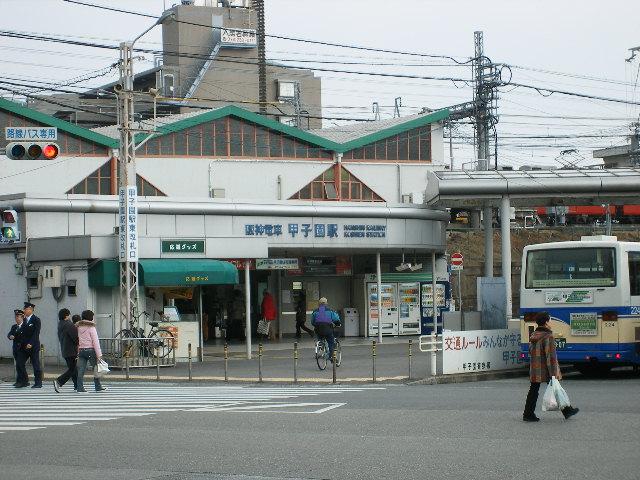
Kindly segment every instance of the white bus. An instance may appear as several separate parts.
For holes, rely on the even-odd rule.
[[[633,365],[637,368],[640,364],[640,242],[622,242],[611,236],[582,237],[581,241],[556,242],[526,246],[523,253],[521,280],[520,311],[522,347],[522,358],[528,361],[528,343],[524,343],[536,326],[535,319],[537,313],[544,311],[549,313],[556,344],[559,362],[575,365],[582,373],[605,373],[615,366]]]

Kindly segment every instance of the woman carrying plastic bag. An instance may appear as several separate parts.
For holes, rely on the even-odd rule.
[[[530,387],[527,397],[522,421],[529,422],[536,422],[540,420],[535,414],[535,409],[539,393],[540,383],[550,383],[543,400],[543,411],[560,410],[566,419],[578,413],[579,409],[571,406],[567,395],[558,382],[562,377],[557,358],[554,338],[549,325],[550,318],[548,312],[540,312],[536,319],[538,327],[531,336],[529,344],[530,364]]]

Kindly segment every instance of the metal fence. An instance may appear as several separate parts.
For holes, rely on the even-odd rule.
[[[155,337],[151,338],[143,337],[138,338],[100,338],[100,344],[102,351],[104,360],[108,363],[110,368],[117,369],[165,367],[172,367],[176,365],[176,350],[177,346],[173,337]]]

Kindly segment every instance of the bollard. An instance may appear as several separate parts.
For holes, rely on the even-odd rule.
[[[258,368],[259,382],[263,382],[262,369],[262,361],[263,347],[261,343],[259,343],[258,350]]]
[[[44,344],[41,344],[39,354],[40,358],[40,362],[42,373],[42,377],[44,377],[45,361],[45,348]],[[39,380],[41,381],[44,379],[42,378]]]
[[[125,370],[126,374],[125,377],[127,381],[130,379],[129,364],[129,352],[127,349],[125,352]]]
[[[156,381],[159,381],[160,379],[160,359],[159,352],[157,349],[156,354]]]
[[[224,349],[224,381],[228,383],[228,346],[225,342]]]
[[[294,383],[298,382],[297,372],[298,354],[298,343],[294,341],[293,360],[293,379]]]
[[[192,346],[190,342],[188,345],[188,365],[189,381],[192,381]]]
[[[336,382],[336,355],[335,348],[332,352],[332,383],[335,384]]]
[[[410,380],[412,376],[412,340],[409,340],[408,343],[408,379]]]
[[[434,329],[431,335],[431,372],[431,377],[436,377],[437,373],[437,334]]]
[[[372,355],[372,379],[373,383],[376,383],[376,342],[374,339],[372,342],[372,351],[371,349]]]

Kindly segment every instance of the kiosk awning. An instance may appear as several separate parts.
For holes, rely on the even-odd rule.
[[[141,283],[146,286],[184,286],[218,284],[238,284],[237,268],[232,263],[211,259],[146,259],[139,261]]]
[[[209,259],[144,259],[139,261],[139,268],[140,284],[146,286],[185,286],[219,284],[229,284],[233,285],[239,283],[237,269],[233,264],[224,261]],[[89,271],[89,287],[110,287],[117,286],[119,282],[119,266],[117,260],[101,260]]]

